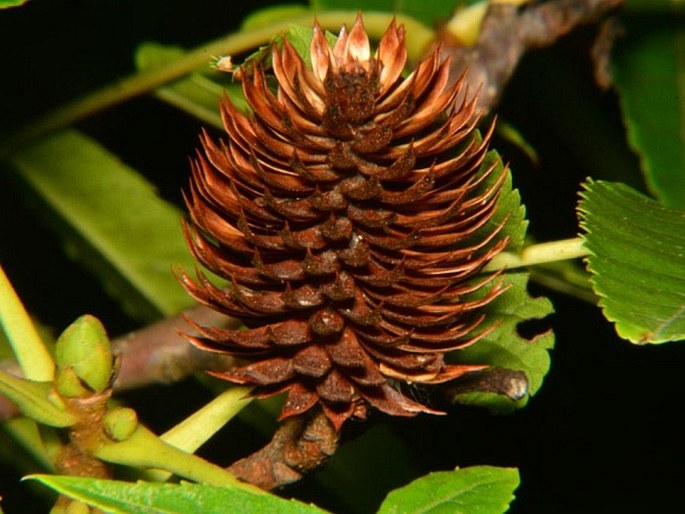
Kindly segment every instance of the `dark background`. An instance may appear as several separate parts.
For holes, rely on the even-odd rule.
[[[519,467],[522,480],[511,513],[681,512],[685,461],[683,434],[685,349],[678,343],[659,347],[637,347],[619,339],[596,307],[532,286],[533,293],[550,295],[557,312],[545,321],[558,335],[551,370],[541,391],[524,410],[507,417],[493,416],[475,409],[452,408],[449,416],[394,420],[375,416],[366,427],[351,425],[344,436],[353,448],[366,429],[404,436],[408,442],[407,465],[418,473],[479,464]],[[119,0],[43,1],[0,13],[0,134],[4,135],[48,109],[133,71],[132,55],[136,44],[146,39],[192,47],[235,29],[244,15],[267,2],[150,0],[139,2]],[[541,240],[571,238],[576,232],[575,205],[579,183],[588,175],[639,183],[635,160],[625,146],[615,96],[597,91],[592,83],[587,55],[593,29],[584,29],[550,50],[535,52],[524,59],[503,100],[499,116],[519,129],[539,152],[540,166],[534,166],[518,148],[499,140],[494,144],[512,165],[515,183],[521,190],[535,236]],[[59,331],[85,311],[99,316],[114,336],[136,327],[87,272],[64,256],[59,242],[35,217],[4,175],[0,179],[0,260],[28,307],[40,320]],[[197,143],[198,122],[151,98],[143,97],[97,115],[78,125],[152,180],[167,199],[180,203],[179,191],[188,178],[187,159]],[[153,387],[126,397],[153,428],[165,429],[209,397],[194,381],[171,387]],[[0,470],[0,493],[6,513],[23,512],[36,497],[17,480],[26,470],[5,463]],[[205,449],[217,461],[242,455],[263,441],[237,421],[231,432]],[[287,492],[337,512],[354,511],[320,486],[316,474]],[[413,477],[383,465],[394,460],[381,452],[370,470],[386,491]],[[372,489],[361,477],[367,475],[348,468],[349,495],[368,494],[371,505],[381,501],[382,488]],[[244,447],[227,449],[235,440],[246,441]],[[21,455],[15,455],[10,462],[21,465]],[[45,301],[59,292],[60,302]]]

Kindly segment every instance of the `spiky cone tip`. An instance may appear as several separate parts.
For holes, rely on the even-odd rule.
[[[199,272],[197,280],[181,273],[182,284],[197,301],[245,322],[244,331],[198,326],[190,341],[205,350],[225,352],[246,360],[246,364],[214,375],[232,382],[256,386],[255,394],[262,397],[288,392],[279,419],[302,414],[318,404],[338,431],[348,418],[365,418],[369,405],[391,415],[412,416],[420,412],[440,413],[402,394],[401,384],[440,384],[486,366],[446,364],[444,354],[476,342],[483,334],[483,308],[503,290],[500,284],[472,278],[508,243],[500,224],[489,229],[505,174],[496,167],[482,168],[491,129],[482,139],[476,136],[476,99],[468,95],[461,81],[448,86],[449,60],[442,60],[437,48],[405,78],[401,77],[406,61],[404,28],[392,22],[373,54],[360,14],[349,33],[343,26],[332,49],[316,23],[310,48],[311,69],[287,40],[272,49],[276,89],[271,90],[261,64],[243,78],[243,92],[254,113],[244,116],[226,99],[221,108],[228,141],[215,142],[204,132],[186,196],[190,219],[185,228],[191,252],[203,266],[232,283],[228,289],[215,286]],[[472,293],[490,283],[478,299]],[[489,230],[474,244],[472,236]]]

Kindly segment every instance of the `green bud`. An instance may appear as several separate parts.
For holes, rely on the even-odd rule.
[[[103,419],[105,433],[111,440],[119,442],[129,439],[135,431],[138,425],[137,414],[133,409],[124,407],[116,407],[107,412]]]
[[[69,398],[88,397],[93,392],[85,387],[84,387],[83,383],[71,366],[65,366],[58,369],[55,381],[55,389],[63,396]]]
[[[66,329],[57,340],[55,350],[55,358],[57,366],[57,384],[64,380],[67,391],[76,392],[73,377],[61,378],[60,375],[64,373],[70,376],[71,372],[94,392],[101,392],[109,386],[111,380],[113,360],[110,341],[102,324],[94,317],[90,315],[85,315],[79,318]]]

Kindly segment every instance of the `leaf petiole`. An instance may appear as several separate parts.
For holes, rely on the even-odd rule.
[[[226,470],[201,458],[183,451],[163,441],[142,425],[138,425],[131,437],[123,441],[115,442],[107,442],[92,452],[94,456],[107,462],[142,468],[157,468],[164,469],[184,478],[211,485],[222,486],[236,486],[254,493],[266,494],[262,490],[254,486],[241,482]]]
[[[525,247],[519,252],[503,252],[495,256],[483,270],[489,272],[496,271],[502,269],[511,269],[530,266],[578,258],[589,255],[589,251],[584,247],[582,238],[573,238],[543,243],[533,244]]]

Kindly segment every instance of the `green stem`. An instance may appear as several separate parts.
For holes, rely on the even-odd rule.
[[[494,271],[502,269],[510,269],[530,266],[578,258],[589,255],[588,251],[583,245],[583,238],[575,238],[529,245],[517,253],[509,252],[503,252],[494,257],[490,263],[484,269],[484,271]]]
[[[224,127],[218,108],[211,109],[176,91],[170,86],[158,88],[154,93],[157,98],[193,116],[202,122],[213,126],[220,129]],[[215,97],[220,99],[221,92]]]
[[[466,46],[472,46],[477,41],[480,31],[482,21],[487,11],[489,2],[487,1],[482,1],[470,5],[456,11],[452,17],[445,25],[444,29],[454,37],[462,44]]]
[[[254,399],[248,396],[253,388],[247,387],[231,387],[218,396],[213,400],[164,434],[160,438],[165,442],[187,452],[194,452]]]
[[[3,328],[22,371],[25,377],[30,380],[42,382],[48,382],[52,380],[54,375],[54,362],[23,305],[0,265],[0,327]]]
[[[541,285],[548,289],[568,296],[573,297],[591,304],[596,305],[598,301],[598,297],[594,293],[589,281],[586,276],[586,284],[581,284],[576,280],[571,279],[563,274],[556,273],[555,270],[549,270],[545,264],[534,268],[530,270],[530,279],[536,283]]]
[[[167,470],[181,477],[209,485],[238,487],[253,493],[265,494],[261,489],[241,482],[226,470],[194,455],[186,453],[164,442],[142,425],[138,425],[137,429],[130,438],[119,442],[107,442],[94,451],[93,455],[100,459],[108,462],[141,468],[159,468]]]
[[[207,66],[212,56],[237,54],[267,43],[277,34],[287,30],[291,24],[311,25],[315,12],[311,14],[296,16],[256,29],[234,33],[204,44],[190,51],[178,59],[162,67],[128,76],[65,105],[57,108],[17,131],[0,148],[0,158],[5,157],[21,146],[39,137],[61,128],[68,126],[100,111],[150,91],[166,83],[182,77],[203,66]],[[395,15],[397,22],[405,25],[408,36],[408,51],[410,58],[419,57],[426,49],[434,37],[433,31],[415,19],[404,15]],[[356,15],[356,11],[328,11],[316,13],[316,18],[324,28],[337,31],[343,23],[351,24]],[[364,24],[370,36],[379,37],[385,30],[393,17],[391,13],[367,12],[364,16]]]
[[[193,453],[227,423],[254,399],[248,396],[252,389],[248,387],[231,387],[222,393],[206,405],[159,437],[166,443],[186,452]],[[164,471],[154,470],[147,473],[147,478],[157,481],[164,481],[168,479],[170,474]]]

